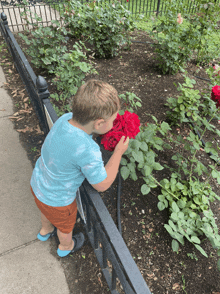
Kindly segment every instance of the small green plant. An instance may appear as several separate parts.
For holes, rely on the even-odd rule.
[[[135,95],[135,94],[130,92],[126,92],[126,94],[120,94],[119,97],[120,98],[124,100],[125,101],[124,105],[125,105],[127,110],[130,112],[134,112],[134,109],[137,110],[137,108],[142,106],[141,101],[140,103],[141,99],[140,98]],[[121,115],[125,112],[122,110],[120,110],[119,113]]]
[[[194,260],[198,261],[198,259],[195,253],[194,252],[192,253],[187,253],[187,256],[191,258],[192,259],[196,259]]]
[[[185,289],[186,288],[185,283],[185,279],[183,274],[182,276],[183,286],[182,287],[183,291],[187,294],[187,293]]]
[[[37,150],[37,148],[36,147],[32,147],[31,150],[31,152],[35,153]]]

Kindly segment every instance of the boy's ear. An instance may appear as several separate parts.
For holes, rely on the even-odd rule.
[[[94,124],[94,128],[95,130],[99,130],[103,125],[105,121],[103,120],[105,119],[99,119],[95,120]]]

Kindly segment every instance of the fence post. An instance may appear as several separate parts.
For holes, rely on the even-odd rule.
[[[157,7],[156,17],[157,15],[158,17],[160,5],[160,0],[158,0]]]
[[[48,86],[46,81],[42,76],[38,76],[36,80],[36,85],[38,92],[38,96],[40,100],[40,102],[42,106],[44,105],[43,100],[44,99],[48,99],[50,95],[49,91],[48,90]],[[42,121],[43,126],[45,135],[49,132],[49,129],[44,109],[43,108],[43,113],[44,121]]]

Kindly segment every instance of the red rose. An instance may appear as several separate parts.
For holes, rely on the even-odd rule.
[[[127,136],[129,136],[129,138],[133,138],[134,139],[136,135],[140,132],[139,128],[140,124],[140,121],[138,115],[134,113],[131,113],[127,111],[126,110],[123,116],[123,125],[124,131],[128,132],[127,133]]]
[[[122,123],[122,116],[118,114],[117,115],[117,116],[113,123],[113,128],[112,129],[117,132],[118,131],[122,131],[123,130]]]
[[[135,137],[140,131],[139,126],[140,128],[140,121],[137,114],[133,113],[128,112],[130,111],[125,111],[124,115],[121,115],[117,114],[117,116],[113,123],[113,128],[107,133],[103,135],[101,135],[101,144],[103,144],[105,149],[111,151],[113,151],[115,147],[120,140],[122,136],[128,137],[134,139]]]
[[[220,107],[220,86],[217,85],[212,88],[211,98],[215,103],[216,101],[216,106],[217,108]]]
[[[109,131],[109,132],[102,136],[101,143],[102,144],[104,145],[104,149],[106,150],[113,151],[115,148],[117,144],[120,141],[121,137],[125,134],[121,131],[116,131],[118,132],[113,131]]]

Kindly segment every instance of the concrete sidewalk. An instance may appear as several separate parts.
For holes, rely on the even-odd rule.
[[[13,114],[12,100],[2,86],[6,79],[0,66],[0,165],[0,263],[0,294],[40,294],[47,294],[70,293],[61,264],[55,257],[50,254],[50,239],[46,242],[40,242],[36,237],[41,227],[40,218],[40,214],[30,191],[30,180],[32,172],[32,167],[30,162],[27,157],[26,153],[19,141],[19,135],[14,129],[12,123],[8,117]]]

